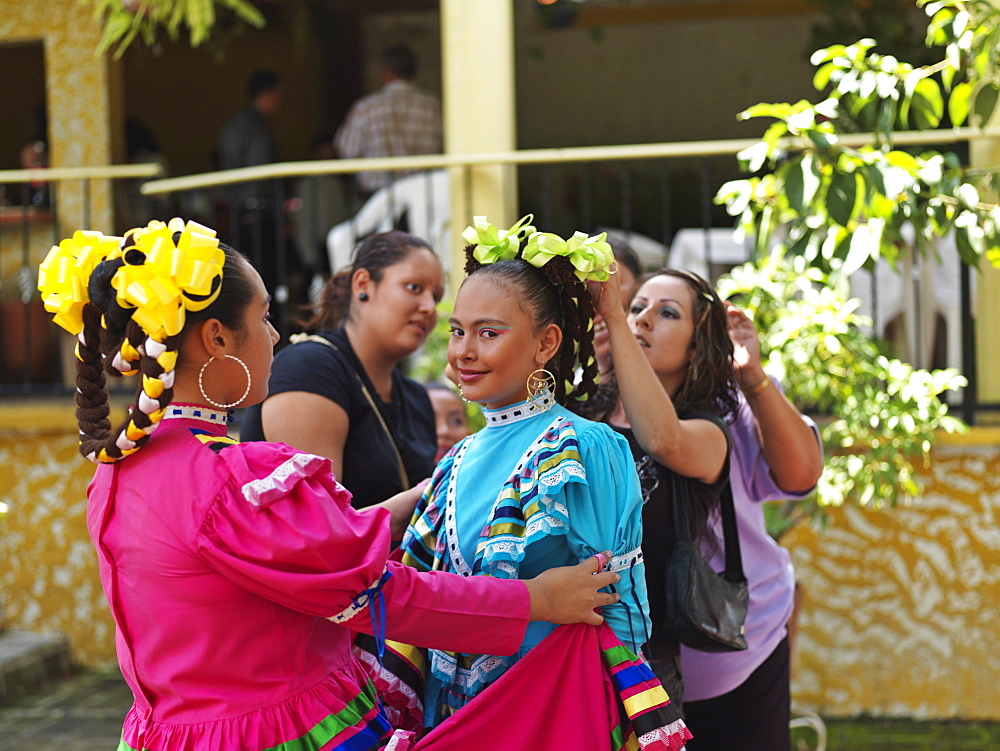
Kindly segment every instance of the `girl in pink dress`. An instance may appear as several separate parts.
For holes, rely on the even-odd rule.
[[[412,509],[399,497],[360,512],[350,508],[350,495],[331,475],[329,460],[274,443],[240,443],[226,436],[229,408],[257,403],[264,397],[276,333],[268,320],[269,297],[257,272],[234,250],[218,243],[212,230],[176,219],[131,231],[123,239],[82,231],[52,249],[40,268],[39,287],[58,324],[78,335],[77,411],[82,453],[99,465],[88,491],[88,526],[99,557],[101,580],[115,620],[119,664],[136,700],[125,721],[120,749],[235,751],[279,748],[364,750],[377,747],[391,731],[370,679],[351,653],[352,630],[443,649],[510,654],[519,647],[529,620],[601,623],[595,609],[618,599],[598,590],[619,580],[616,574],[598,574],[598,561],[552,570],[526,582],[419,572],[388,560],[392,534],[400,535]],[[121,426],[112,430],[104,373],[141,375],[138,397]]]

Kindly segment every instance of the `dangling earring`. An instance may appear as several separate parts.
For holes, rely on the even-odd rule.
[[[556,380],[552,373],[543,368],[539,368],[532,372],[529,376],[526,383],[529,401],[536,402],[543,399],[547,396],[551,396],[554,391]]]
[[[203,365],[199,371],[198,380],[199,389],[202,397],[210,404],[220,409],[227,409],[235,406],[241,403],[248,395],[250,391],[252,381],[251,374],[247,365],[239,358],[235,356],[226,354],[223,358],[235,360],[244,369],[247,379],[247,386],[242,396],[234,402],[227,404],[222,404],[215,401],[207,395],[203,383],[203,376],[206,369],[216,358],[213,356],[207,361]]]

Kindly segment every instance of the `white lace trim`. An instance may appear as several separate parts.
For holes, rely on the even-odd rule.
[[[578,477],[586,480],[586,472],[579,462],[574,461],[565,463],[557,472],[549,472],[539,477],[539,481],[543,484],[549,486],[554,486],[569,482],[568,477]]]
[[[245,484],[242,488],[242,492],[245,499],[254,506],[259,506],[274,490],[284,494],[299,479],[312,474],[305,469],[313,467],[317,461],[329,461],[317,456],[306,453],[300,453],[294,455],[281,464],[266,477],[257,479]]]
[[[400,729],[396,729],[391,736],[387,746],[385,747],[386,751],[408,751],[411,747],[416,737],[416,733]]]
[[[416,710],[422,714],[423,706],[422,696],[413,691],[412,687],[390,671],[379,665],[376,656],[362,649],[355,647],[353,651],[356,658],[365,666],[376,685],[380,695],[393,694],[393,702],[385,702],[383,709],[393,726],[398,727],[401,723],[401,717],[404,710]],[[405,706],[396,705],[397,696],[405,699]]]
[[[430,650],[431,669],[438,678],[444,679],[467,695],[474,696],[487,683],[497,678],[497,671],[503,671],[510,667],[514,661],[512,657],[489,655],[481,655],[474,659],[471,667],[459,669],[455,657],[448,653],[435,650]]]
[[[494,576],[499,573],[505,574],[502,578],[512,579],[517,578],[517,567],[512,561],[495,561],[490,563],[490,570]]]
[[[383,568],[383,572],[374,580],[370,586],[356,597],[349,607],[337,614],[326,619],[336,623],[342,623],[351,619],[367,608],[371,601],[373,594],[378,591],[381,579],[385,572]]]
[[[455,518],[455,501],[458,472],[465,454],[475,437],[471,437],[463,442],[454,458],[446,494],[445,517],[445,535],[448,552],[452,567],[455,572],[464,576],[471,576],[471,568],[462,555],[457,533],[457,526]]]
[[[669,725],[657,728],[641,736],[637,739],[641,750],[655,743],[664,743],[673,751],[684,751],[689,732],[683,720],[678,719]]]
[[[568,516],[568,511],[563,504],[554,503],[551,508],[547,508],[544,512],[534,515],[526,527],[524,537],[507,535],[501,535],[489,539],[484,548],[484,568],[487,563],[493,576],[498,568],[515,576],[518,568],[513,561],[518,561],[523,557],[525,549],[533,537],[542,533],[557,534],[566,534],[569,525],[565,520]],[[547,497],[542,497],[543,501],[552,501]],[[501,560],[497,560],[498,555],[505,556]]]
[[[565,521],[569,516],[568,508],[564,504],[557,502],[547,496],[542,496],[541,502],[549,501],[551,504],[551,508],[547,508],[538,518],[533,518],[528,524],[525,531],[525,538],[529,539],[544,528],[553,529],[567,529],[569,524]]]

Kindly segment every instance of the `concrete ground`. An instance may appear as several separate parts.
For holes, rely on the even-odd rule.
[[[118,672],[81,672],[49,685],[41,690],[15,699],[9,703],[0,706],[0,747],[6,749],[57,748],[61,751],[113,751],[118,747],[123,719],[131,704],[131,693]]]
[[[80,672],[0,706],[0,749],[57,748],[61,751],[116,751],[119,741],[122,721],[131,704],[131,693],[117,671],[110,672]],[[899,719],[853,718],[826,720],[827,738],[826,751],[992,751],[1000,748],[1000,723],[940,721],[934,722]],[[798,751],[814,751],[817,747],[817,735],[808,729],[801,728],[793,732],[793,750]]]

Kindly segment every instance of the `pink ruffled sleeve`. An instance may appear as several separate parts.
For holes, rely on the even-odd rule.
[[[360,632],[373,633],[371,606],[376,591],[384,598],[386,632],[389,638],[422,646],[465,652],[509,654],[517,650],[524,636],[530,604],[526,586],[521,582],[478,577],[465,578],[438,572],[426,574],[389,560],[390,536],[387,511],[374,509],[358,512],[350,506],[350,493],[334,480],[328,459],[296,451],[282,444],[250,442],[226,448],[219,453],[231,476],[207,513],[198,535],[199,554],[216,570],[246,590],[294,610],[332,620]]]

